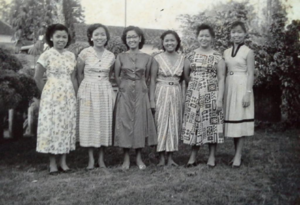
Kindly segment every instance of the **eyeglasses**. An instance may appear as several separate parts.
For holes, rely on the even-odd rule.
[[[126,39],[130,40],[128,39],[135,39],[139,37],[137,36],[133,35],[135,36],[126,36]]]

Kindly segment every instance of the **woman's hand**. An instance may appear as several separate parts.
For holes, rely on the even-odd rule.
[[[223,105],[223,104],[221,100],[217,100],[216,103],[216,108],[217,112],[218,112],[222,111]]]
[[[243,107],[245,107],[245,108],[249,106],[250,104],[250,93],[246,93],[243,98],[242,104],[243,102]]]

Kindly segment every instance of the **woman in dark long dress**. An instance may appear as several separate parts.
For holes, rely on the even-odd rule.
[[[146,167],[141,157],[141,150],[146,146],[146,142],[149,146],[157,144],[157,138],[154,120],[151,111],[150,103],[148,95],[148,89],[146,84],[146,80],[150,75],[150,71],[153,59],[150,55],[143,53],[139,50],[142,48],[145,41],[143,33],[141,29],[130,25],[129,27],[125,28],[122,36],[122,40],[127,47],[129,51],[119,54],[117,57],[115,65],[115,75],[119,90],[116,101],[115,145],[124,148],[124,161],[122,167],[124,169],[129,169],[130,165],[129,151],[130,147],[136,150],[136,162],[140,170],[147,168]]]

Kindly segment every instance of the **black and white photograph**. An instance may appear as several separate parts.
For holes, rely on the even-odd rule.
[[[0,204],[7,205],[91,205],[200,205],[300,205],[300,0],[294,0],[121,0],[0,0]]]

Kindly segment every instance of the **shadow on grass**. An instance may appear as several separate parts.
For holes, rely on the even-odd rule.
[[[32,138],[26,138],[16,141],[5,142],[0,145],[1,154],[0,159],[0,204],[273,204],[300,204],[300,153],[299,132],[294,130],[281,133],[266,133],[259,130],[255,136],[246,138],[243,158],[244,162],[240,169],[232,169],[228,164],[234,153],[232,140],[227,139],[224,144],[218,146],[217,159],[217,166],[210,170],[206,165],[208,154],[207,146],[201,147],[198,157],[199,166],[191,168],[183,168],[188,159],[190,152],[190,147],[180,143],[179,152],[174,153],[174,160],[181,166],[177,167],[157,167],[158,156],[154,148],[147,147],[143,151],[143,158],[147,166],[146,170],[140,171],[135,164],[134,151],[131,151],[131,168],[127,171],[123,171],[119,168],[122,161],[122,150],[115,147],[110,147],[106,149],[105,161],[108,169],[97,169],[87,172],[83,169],[87,166],[87,150],[78,146],[76,151],[71,152],[68,156],[68,164],[75,171],[68,174],[60,174],[56,176],[49,176],[47,170],[48,156],[43,154],[35,153],[36,140]]]

